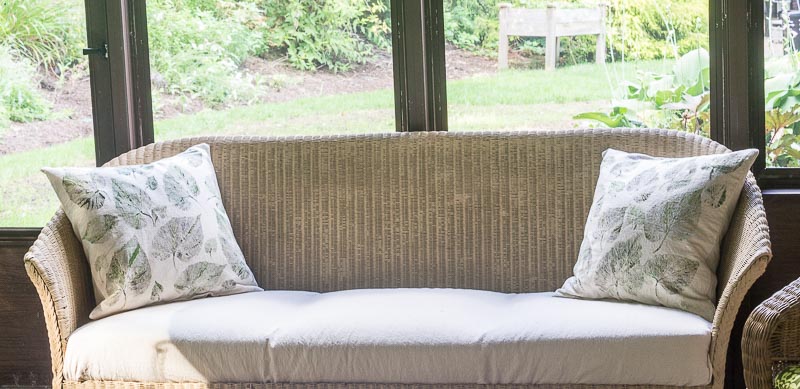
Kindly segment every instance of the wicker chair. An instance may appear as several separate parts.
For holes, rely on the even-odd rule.
[[[423,287],[468,288],[512,293],[552,291],[571,275],[597,178],[601,152],[609,147],[660,156],[689,156],[728,152],[723,145],[694,135],[665,130],[593,129],[562,131],[401,134],[276,139],[246,137],[185,139],[158,143],[134,150],[111,161],[111,165],[140,164],[171,156],[197,143],[209,142],[223,197],[237,237],[259,283],[275,290],[333,291],[360,288]],[[265,388],[324,388],[483,387],[479,385],[313,384],[249,383],[231,384],[101,381],[69,381],[64,374],[65,353],[71,334],[87,322],[94,300],[88,266],[80,244],[63,212],[58,212],[25,257],[25,267],[41,298],[50,342],[54,388]],[[722,246],[718,270],[717,307],[711,327],[708,361],[712,376],[708,389],[723,388],[728,342],[743,297],[771,260],[769,234],[760,191],[751,174],[747,179]],[[609,388],[615,385],[533,385],[538,388]],[[354,187],[377,200],[370,202],[349,202]],[[321,227],[333,229],[335,239],[298,239],[317,234]],[[514,240],[500,232],[517,225],[527,227]],[[418,231],[404,227],[414,223],[435,228]],[[461,237],[443,244],[440,235]],[[327,253],[324,262],[313,253]],[[381,224],[382,219],[401,223]]]
[[[773,376],[785,366],[791,364],[800,364],[800,279],[791,283],[757,306],[750,315],[745,324],[742,340],[742,347],[745,379],[748,389],[763,389],[772,388]]]

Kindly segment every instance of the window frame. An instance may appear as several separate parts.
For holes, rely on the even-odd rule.
[[[759,155],[752,169],[761,189],[800,189],[800,168],[769,168],[766,163],[765,115],[764,66],[764,16],[763,1],[711,0],[710,5],[710,28],[711,74],[711,121],[711,138],[734,150],[749,148],[759,149]]]
[[[401,132],[434,131],[447,131],[447,105],[443,1],[412,0],[396,1],[391,1],[392,38],[396,131]]]
[[[96,48],[107,46],[107,55],[88,55],[96,161],[97,166],[101,166],[122,153],[154,142],[149,54],[146,18],[146,1],[136,0],[124,0],[113,2],[102,0],[84,0],[87,26],[87,47]]]

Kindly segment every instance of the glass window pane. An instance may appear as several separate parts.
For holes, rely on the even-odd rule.
[[[765,123],[766,157],[767,167],[800,167],[800,97],[800,58],[797,53],[800,48],[800,2],[793,0],[766,0],[764,3],[765,25]]]
[[[652,127],[677,129],[709,136],[709,109],[708,0],[613,0],[609,2],[592,0],[569,0],[555,3],[542,0],[515,0],[509,3],[493,0],[444,0],[446,29],[449,120],[450,130],[561,129],[579,127]]]
[[[44,174],[39,171],[42,167],[75,166],[95,166],[92,113],[88,61],[80,52],[86,41],[84,4],[82,0],[9,0],[0,2],[0,103],[0,183],[0,227],[41,227],[52,217],[58,207],[58,200]]]
[[[333,1],[299,0],[283,1],[261,0],[152,0],[147,3],[156,139],[161,140],[200,135],[314,135],[394,131],[390,21],[389,0],[341,0]]]

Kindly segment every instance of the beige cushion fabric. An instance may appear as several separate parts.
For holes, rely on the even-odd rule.
[[[551,293],[513,294],[454,289],[382,289],[346,291],[322,294],[307,292],[269,291],[167,304],[131,311],[89,323],[73,333],[67,345],[64,368],[66,380],[192,381],[217,382],[362,382],[405,383],[557,383],[707,385],[712,378],[708,358],[712,324],[695,315],[673,309],[626,303],[555,298]]]

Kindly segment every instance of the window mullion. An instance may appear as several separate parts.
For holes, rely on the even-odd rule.
[[[423,0],[406,0],[404,1],[392,1],[392,27],[396,121],[397,131],[403,132],[416,131],[447,131],[447,126],[443,7],[442,0],[429,1]]]
[[[100,45],[108,43],[108,59],[96,55],[91,57],[94,113],[97,164],[101,165],[120,154],[149,143],[153,143],[153,127],[148,46],[146,22],[145,2],[133,0],[105,1],[87,0],[87,14],[96,3],[102,3],[106,11],[105,26],[90,22],[89,45]],[[105,42],[99,42],[105,38]]]
[[[754,167],[754,171],[759,173],[765,169],[763,130],[764,126],[763,19],[763,3],[758,1],[713,0],[710,4],[711,90],[711,135],[713,139],[735,150],[753,147],[763,150]]]

